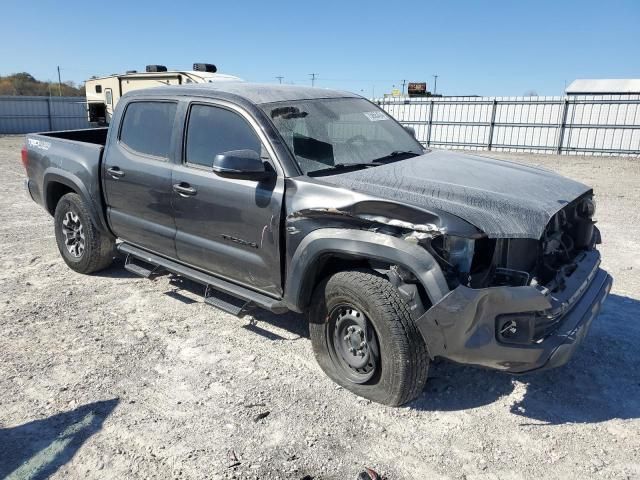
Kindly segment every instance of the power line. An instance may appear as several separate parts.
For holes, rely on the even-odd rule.
[[[277,76],[274,78],[278,79],[280,84],[282,84],[282,82],[284,78],[284,76]]]
[[[310,73],[309,75],[311,78],[311,84],[313,88],[315,85],[315,83],[316,77],[320,74],[316,73]]]

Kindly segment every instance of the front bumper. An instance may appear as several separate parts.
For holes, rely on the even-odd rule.
[[[565,278],[566,287],[559,295],[533,286],[517,287],[496,287],[477,289],[460,286],[450,292],[423,315],[416,322],[432,357],[440,356],[461,363],[481,366],[513,373],[519,373],[561,366],[567,362],[586,335],[593,320],[597,315],[612,286],[612,279],[607,272],[599,268],[600,260],[599,252],[594,250],[584,253],[578,262],[575,271]],[[499,341],[496,328],[497,319],[500,315],[535,312],[553,313],[559,319],[555,331],[541,339],[527,344],[516,344]]]

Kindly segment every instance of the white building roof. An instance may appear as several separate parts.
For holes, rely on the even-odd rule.
[[[574,94],[640,94],[640,79],[576,79],[566,89],[566,93],[570,95]]]

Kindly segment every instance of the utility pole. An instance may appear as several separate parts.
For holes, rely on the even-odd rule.
[[[57,66],[58,80],[58,84],[59,96],[62,96],[61,91],[61,79],[60,68],[61,67]]]
[[[405,86],[407,82],[408,81],[403,79],[402,82],[402,95],[404,95],[405,91]]]
[[[315,82],[316,78],[318,75],[318,73],[311,73],[309,74],[311,78],[311,84],[313,88],[315,86]]]
[[[274,78],[278,79],[280,84],[282,84],[282,82],[284,78],[283,76],[277,76]]]
[[[434,81],[434,85],[433,94],[435,95],[437,91],[437,81],[438,75],[436,74],[433,75]]]

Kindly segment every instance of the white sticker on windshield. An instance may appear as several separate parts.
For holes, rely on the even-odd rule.
[[[376,121],[387,120],[388,118],[383,112],[379,111],[374,111],[372,112],[363,112],[364,115],[371,121]]]

